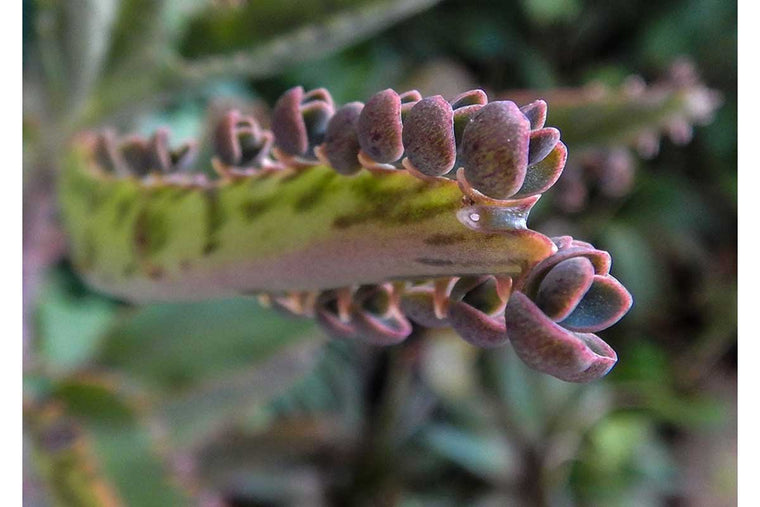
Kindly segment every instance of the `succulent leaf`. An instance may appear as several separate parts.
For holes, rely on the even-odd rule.
[[[615,278],[608,275],[594,275],[593,282],[588,290],[572,312],[559,323],[564,327],[577,332],[596,332],[606,329],[615,323],[626,314],[632,305],[632,298],[628,292]]]
[[[540,162],[553,150],[560,138],[560,133],[557,129],[549,127],[531,131],[530,136],[530,141],[528,159],[528,164],[533,165]]]
[[[564,319],[575,309],[594,281],[594,267],[586,257],[575,257],[561,262],[548,272],[546,276],[540,283],[535,301],[538,306],[550,318],[555,321],[560,321]]]
[[[547,103],[543,100],[538,99],[520,108],[520,110],[528,119],[530,121],[531,129],[534,130],[543,128],[547,115]]]
[[[569,382],[587,382],[605,375],[614,365],[617,360],[617,355],[609,346],[594,335],[575,333],[561,327],[550,319],[524,294],[517,292],[512,295],[506,308],[505,313],[509,338],[516,353],[528,366]]]

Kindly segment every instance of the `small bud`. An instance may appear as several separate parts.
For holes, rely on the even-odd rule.
[[[496,279],[492,276],[483,276],[479,277],[461,277],[451,289],[448,312],[448,321],[461,337],[473,345],[490,348],[504,345],[508,340],[504,319],[500,315],[504,308],[504,304],[499,294]]]
[[[528,366],[568,382],[587,382],[601,377],[608,373],[617,361],[617,355],[611,347],[594,334],[570,332],[552,321],[523,293],[515,292],[510,299],[505,310],[505,317],[510,340],[516,353]]]
[[[195,160],[197,153],[197,146],[194,142],[186,143],[174,150],[170,150],[168,142],[169,134],[169,129],[162,128],[157,130],[148,143],[147,150],[147,157],[148,165],[151,170],[157,170],[165,174],[183,170],[188,168]]]
[[[560,138],[560,132],[555,128],[549,127],[531,131],[529,145],[528,164],[531,165],[541,162],[554,148]]]
[[[351,313],[351,321],[355,328],[360,339],[376,345],[390,345],[398,343],[406,339],[412,331],[411,325],[400,311],[392,297],[392,287],[389,283],[380,285],[363,286],[358,289],[354,295],[354,302]]]
[[[403,141],[408,159],[418,171],[429,176],[440,176],[449,172],[453,169],[456,158],[456,149],[453,126],[453,109],[440,95],[423,99],[418,102],[412,107],[405,120],[403,130]]]
[[[487,97],[484,91],[477,89],[462,93],[451,100],[451,104],[453,112],[455,142],[457,147],[461,146],[464,129],[470,122],[474,116],[488,101]]]
[[[256,120],[251,117],[241,115],[238,111],[234,110],[225,114],[214,131],[213,140],[214,151],[223,163],[236,167],[260,167],[264,160],[269,154],[273,140],[271,132],[262,130]]]
[[[277,147],[289,155],[310,158],[314,157],[313,151],[314,147],[322,143],[328,123],[334,112],[332,98],[326,89],[316,89],[304,94],[303,87],[293,87],[280,97],[275,105],[272,115],[272,129]]]
[[[467,180],[476,189],[487,196],[497,199],[505,199],[515,194],[523,184],[527,168],[530,128],[530,123],[513,102],[505,101],[496,101],[484,106],[465,128],[462,141],[461,156]]]
[[[402,138],[401,99],[397,93],[391,89],[387,89],[373,95],[366,104],[360,115],[357,128],[359,141],[362,150],[374,161],[380,163],[393,163],[400,159],[405,151]]]
[[[437,328],[449,326],[448,320],[439,318],[436,314],[435,305],[435,295],[433,286],[419,286],[406,289],[401,296],[400,301],[400,309],[408,318],[422,326],[429,328]]]
[[[487,95],[482,89],[474,89],[462,93],[453,98],[450,102],[453,109],[457,109],[473,105],[484,105],[488,103]]]
[[[526,175],[522,186],[518,192],[511,197],[515,199],[521,199],[530,196],[541,194],[553,186],[560,178],[563,173],[567,159],[567,149],[562,142],[557,142],[552,151],[540,161],[529,166],[526,171]]]
[[[591,245],[565,236],[554,240],[559,250],[533,268],[522,290],[512,294],[505,310],[505,321],[508,333],[516,352],[530,366],[570,382],[585,382],[606,374],[618,358],[613,350],[593,333],[607,328],[619,320],[631,307],[632,299],[627,290],[609,273],[610,263],[609,253],[596,249]]]
[[[535,302],[548,317],[555,321],[563,320],[575,309],[582,297],[586,294],[594,279],[594,267],[586,257],[575,257],[559,263],[547,273],[546,277],[540,283],[536,297]]]
[[[544,101],[539,99],[520,108],[520,111],[529,119],[531,130],[541,129],[544,125],[547,117],[547,103]]]
[[[358,140],[357,127],[360,114],[364,106],[361,102],[351,102],[338,109],[327,125],[324,144],[324,153],[333,168],[339,173],[349,175],[355,173],[362,168],[357,158],[359,152],[361,148]]]
[[[125,174],[124,162],[121,158],[121,154],[117,148],[117,141],[115,132],[109,129],[104,131],[97,136],[95,148],[95,159],[98,165],[105,171],[118,174]]]

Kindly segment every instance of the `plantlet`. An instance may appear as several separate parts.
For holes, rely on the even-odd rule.
[[[541,99],[520,107],[512,101],[488,101],[484,91],[474,89],[447,101],[440,96],[423,98],[418,92],[380,91],[364,104],[353,102],[337,108],[324,88],[306,92],[298,86],[287,91],[274,106],[271,132],[260,127],[254,119],[230,111],[214,130],[214,176],[190,170],[196,148],[191,143],[171,150],[166,130],[146,139],[132,137],[119,141],[113,133],[82,134],[68,160],[60,182],[62,208],[75,265],[95,288],[132,301],[188,300],[258,293],[270,305],[299,316],[313,317],[330,335],[384,345],[400,343],[412,332],[412,322],[427,327],[452,326],[464,340],[481,347],[496,347],[511,341],[518,355],[530,366],[567,381],[583,382],[604,376],[616,362],[615,352],[595,334],[620,320],[633,303],[630,295],[610,273],[610,255],[572,237],[549,238],[527,227],[528,214],[541,195],[559,179],[568,154],[557,129],[545,126],[547,106]]]

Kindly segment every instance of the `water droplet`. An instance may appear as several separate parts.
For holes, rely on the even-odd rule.
[[[484,232],[495,232],[528,228],[526,224],[530,209],[530,206],[523,206],[507,207],[495,206],[473,205],[461,209],[457,214],[459,221],[467,227],[473,230]]]

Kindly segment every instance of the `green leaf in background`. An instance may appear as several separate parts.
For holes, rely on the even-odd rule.
[[[580,456],[573,473],[580,495],[580,504],[631,507],[642,505],[653,505],[659,495],[670,493],[676,489],[676,473],[674,460],[667,452],[651,421],[644,416],[633,414],[619,413],[607,417],[595,427],[588,437],[588,444]]]
[[[50,369],[52,373],[66,373],[86,364],[96,351],[102,338],[113,322],[118,309],[118,304],[89,292],[83,292],[71,275],[60,269],[52,270],[42,290],[35,316],[38,332],[37,348],[44,366]]]
[[[253,299],[240,298],[196,303],[170,303],[143,306],[117,324],[107,338],[98,359],[100,365],[123,372],[147,387],[168,391],[178,391],[196,386],[206,381],[250,368],[288,345],[313,337],[314,324],[310,321],[287,318],[261,306]]]
[[[158,304],[142,307],[115,327],[105,342],[97,364],[118,372],[151,394],[152,413],[166,424],[175,444],[188,445],[230,420],[242,417],[250,406],[267,402],[290,387],[312,369],[317,361],[324,338],[311,321],[288,318],[271,310],[262,308],[255,300],[241,298],[197,303]]]
[[[334,2],[327,8],[320,2],[314,2],[311,9],[302,2],[249,2],[246,7],[226,11],[216,10],[219,17],[205,16],[198,17],[201,28],[191,28],[189,40],[202,43],[194,48],[185,47],[182,52],[185,56],[178,65],[176,77],[185,82],[198,83],[221,77],[228,78],[232,76],[259,78],[270,76],[294,64],[329,54],[369,37],[399,21],[430,7],[439,0],[365,0],[360,2]],[[230,35],[238,40],[226,40]],[[222,39],[215,43],[215,37]]]
[[[501,434],[476,434],[448,425],[439,424],[426,428],[422,438],[425,446],[436,452],[441,456],[457,464],[475,475],[493,480],[505,480],[515,476],[519,468],[518,457],[510,442]]]
[[[538,25],[544,25],[564,21],[571,21],[577,17],[581,10],[581,6],[577,0],[523,0],[521,3],[529,18]]]
[[[25,413],[35,457],[50,494],[63,506],[91,505],[95,506],[116,505],[155,507],[189,505],[186,493],[179,488],[159,450],[154,437],[133,403],[116,390],[110,381],[104,378],[79,376],[63,379],[55,385],[46,400],[29,404]]]

